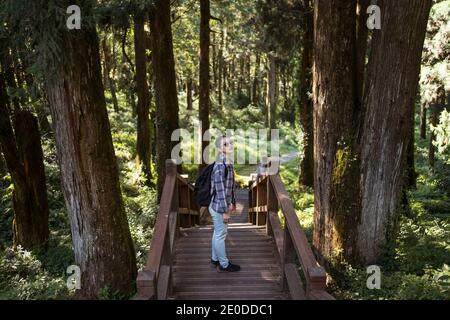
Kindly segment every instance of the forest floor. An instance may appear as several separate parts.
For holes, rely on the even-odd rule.
[[[450,256],[450,165],[440,158],[434,171],[429,169],[427,163],[427,140],[421,140],[417,136],[416,157],[416,168],[419,175],[416,189],[409,192],[410,210],[402,213],[397,240],[387,246],[386,257],[380,264],[382,272],[381,290],[368,290],[366,284],[367,275],[366,270],[346,266],[345,272],[331,281],[329,291],[339,299],[450,299],[450,288],[448,284]],[[1,186],[0,213],[0,299],[69,299],[73,293],[66,288],[66,268],[74,262],[70,231],[61,188],[53,138],[50,134],[44,138],[44,149],[50,207],[50,225],[51,235],[48,250],[32,252],[11,249],[12,201],[12,187],[7,183]],[[135,121],[129,108],[120,96],[122,109],[118,114],[109,109],[114,144],[119,166],[123,198],[137,255],[138,267],[143,268],[149,247],[158,206],[154,190],[144,185],[140,169],[135,166]],[[283,159],[280,170],[281,176],[296,207],[299,219],[310,240],[313,229],[314,196],[311,189],[298,187],[298,156],[302,151],[299,143],[301,136],[297,128],[285,119],[280,119],[278,126],[280,130],[280,153]],[[250,123],[256,129],[264,127],[262,111],[253,105],[245,108],[230,107],[227,114],[221,113],[213,100],[212,115],[212,126],[223,130],[227,128],[248,128]],[[256,165],[236,165],[239,182],[245,185],[245,180],[255,169]],[[180,94],[181,127],[192,128],[192,121],[185,113],[185,96]],[[192,181],[196,174],[196,165],[184,165],[183,170]],[[101,296],[106,299],[120,298],[106,289]],[[247,146],[247,154],[258,152],[253,146]],[[226,102],[232,106],[236,104],[230,97]]]

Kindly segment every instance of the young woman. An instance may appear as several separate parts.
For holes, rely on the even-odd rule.
[[[214,224],[214,230],[212,240],[212,253],[211,262],[213,266],[217,268],[219,272],[235,272],[240,270],[240,266],[230,262],[226,254],[225,242],[227,234],[227,229],[230,218],[230,214],[236,210],[234,166],[233,163],[234,150],[232,140],[224,136],[220,136],[216,141],[216,146],[218,153],[216,161],[212,172],[211,181],[211,190],[214,195],[208,208]]]

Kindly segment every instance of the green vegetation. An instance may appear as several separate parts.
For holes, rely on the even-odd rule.
[[[310,100],[312,90],[304,83],[308,67],[305,51],[301,46],[307,36],[304,18],[312,1],[271,1],[255,0],[251,6],[247,0],[217,0],[212,6],[211,28],[210,127],[219,129],[223,134],[228,129],[248,131],[264,129],[274,123],[279,130],[279,155],[286,156],[281,165],[280,175],[295,207],[301,225],[311,244],[314,230],[314,189],[299,185],[299,163],[304,154],[305,133],[300,128],[300,91]],[[327,290],[338,299],[450,299],[450,111],[448,106],[449,70],[449,25],[450,1],[434,1],[424,48],[419,94],[417,98],[414,133],[414,164],[417,175],[416,186],[405,191],[396,234],[385,246],[384,254],[379,264],[382,273],[380,289],[369,290],[366,285],[368,276],[366,269],[344,263],[338,272],[331,271]],[[158,148],[169,143],[155,136],[156,120],[166,109],[156,106],[155,95],[158,89],[153,80],[155,60],[144,61],[148,78],[149,112],[141,122],[149,127],[147,133],[152,145],[145,148],[151,158],[148,177],[137,158],[139,108],[137,69],[134,27],[139,5],[148,2],[115,0],[99,3],[94,15],[105,16],[97,22],[94,34],[100,41],[99,55],[96,60],[102,68],[96,83],[104,85],[111,132],[118,169],[124,208],[135,250],[138,270],[142,269],[146,262],[158,210],[157,175]],[[72,299],[75,293],[67,288],[67,267],[75,263],[71,229],[75,215],[68,211],[61,183],[61,173],[57,161],[55,134],[49,129],[45,133],[45,123],[39,122],[48,195],[50,236],[46,247],[29,251],[13,246],[13,182],[0,153],[0,265],[0,299]],[[47,121],[51,118],[42,73],[46,66],[34,57],[42,48],[35,48],[48,34],[28,35],[13,32],[25,19],[16,13],[27,7],[26,1],[8,1],[0,5],[0,19],[7,21],[0,26],[0,40],[12,38],[7,44],[0,43],[0,81],[8,74],[10,83],[4,88],[0,82],[0,101],[4,107],[1,121],[2,125],[16,118],[7,98],[32,114]],[[198,65],[200,41],[199,0],[180,0],[170,4],[177,87],[177,92],[169,96],[175,99],[178,93],[179,121],[175,126],[187,130],[194,138],[199,111]],[[353,167],[353,150],[338,143],[334,168],[331,174],[333,186],[337,186],[343,219],[355,211],[345,211],[353,196],[348,180],[361,172]],[[256,164],[235,164],[236,180],[240,187],[246,187],[250,175],[258,169]],[[245,144],[235,139],[235,148],[245,150],[245,159],[253,158],[259,164],[263,155],[254,141]],[[129,299],[105,286],[98,294],[99,299]],[[197,176],[198,164],[183,164],[181,170],[192,183]],[[184,155],[194,156],[192,140],[181,142]],[[151,38],[148,28],[151,23],[145,17],[143,37]],[[155,47],[145,43],[146,54],[155,58]],[[51,38],[47,43],[54,56],[57,51]],[[16,139],[8,135],[4,140],[16,146]],[[76,125],[60,131],[74,131],[79,129]],[[97,146],[99,139],[93,139],[91,151]],[[57,9],[50,0],[48,12]],[[31,19],[24,29],[33,29]],[[268,155],[272,152],[269,140]],[[68,170],[63,177],[74,173]],[[140,44],[152,41],[146,38]],[[189,111],[189,99],[193,107]]]

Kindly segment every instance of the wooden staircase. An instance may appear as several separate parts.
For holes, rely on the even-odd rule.
[[[138,273],[137,283],[138,293],[135,299],[228,300],[269,300],[290,299],[297,300],[334,299],[325,290],[326,275],[315,259],[301,227],[292,204],[277,172],[258,175],[249,183],[249,189],[240,189],[236,191],[237,211],[231,218],[226,243],[227,255],[232,262],[241,265],[241,271],[234,273],[219,273],[210,263],[211,255],[212,225],[199,226],[200,216],[193,197],[193,187],[177,173],[175,164],[171,160],[166,163],[167,173],[151,246],[146,267]],[[279,219],[279,210],[284,216],[284,228]],[[274,164],[270,160],[261,166],[268,168]],[[305,284],[301,281],[300,272],[304,274]]]
[[[241,271],[234,273],[220,273],[210,265],[211,251],[212,226],[196,227],[182,230],[175,246],[175,255],[173,267],[173,298],[192,300],[200,299],[219,300],[225,299],[232,300],[250,300],[285,299],[289,298],[289,293],[280,290],[280,284],[281,278],[280,267],[275,254],[275,244],[272,237],[267,236],[265,226],[256,226],[248,222],[248,190],[236,190],[237,209],[236,214],[232,215],[231,221],[229,225],[226,246],[228,256],[231,261],[241,266]]]

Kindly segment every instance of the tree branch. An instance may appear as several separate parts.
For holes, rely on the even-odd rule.
[[[216,17],[212,15],[210,15],[210,19],[212,20],[219,21],[222,25],[223,23],[223,21],[219,18]]]

